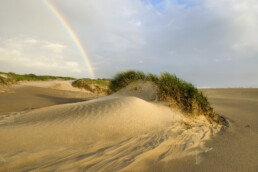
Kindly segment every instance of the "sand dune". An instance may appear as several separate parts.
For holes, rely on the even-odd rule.
[[[171,160],[193,155],[196,157],[196,164],[202,162],[198,154],[212,149],[205,147],[205,142],[220,130],[221,126],[214,124],[210,124],[203,116],[196,119],[190,119],[179,113],[173,111],[167,107],[147,100],[153,100],[156,87],[152,87],[149,83],[145,84],[140,83],[137,88],[129,87],[116,94],[84,102],[52,106],[23,112],[16,112],[0,120],[0,171],[14,170],[17,171],[26,171],[35,169],[43,171],[61,170],[66,171],[78,170],[85,171],[143,171],[147,169],[150,164],[157,164],[169,162]],[[140,89],[142,87],[146,88],[147,92]],[[137,94],[137,97],[131,96]]]
[[[111,96],[84,102],[53,106],[37,109],[6,113],[0,113],[0,155],[0,171],[27,171],[31,170],[42,171],[159,171],[258,171],[257,161],[258,157],[257,148],[257,89],[219,89],[203,90],[213,105],[216,111],[226,117],[230,123],[230,127],[216,135],[221,126],[211,125],[203,118],[191,120],[178,113],[174,112],[155,102],[155,88],[147,84],[144,85],[133,85]],[[13,96],[21,97],[27,95],[29,90],[37,95],[39,90],[42,94],[52,94],[57,97],[47,99],[57,104],[68,103],[54,100],[67,92],[50,89],[26,86],[11,93],[3,93],[0,97],[0,111],[8,112],[7,106],[14,108],[20,104],[23,100],[14,101]],[[43,103],[39,96],[28,96],[25,101]],[[2,105],[9,99],[13,104]],[[27,107],[25,104],[18,108]]]

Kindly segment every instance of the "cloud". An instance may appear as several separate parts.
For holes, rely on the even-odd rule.
[[[38,41],[34,39],[27,39],[29,40],[25,40],[24,43],[28,43],[33,44],[37,43]]]
[[[66,46],[56,43],[45,43],[47,44],[43,46],[45,47],[53,51],[53,52],[60,53],[62,52],[65,47]]]
[[[79,39],[89,58],[97,77],[112,77],[116,72],[127,69],[134,69],[157,73],[167,71],[176,74],[184,79],[192,82],[198,86],[222,87],[231,86],[258,86],[258,73],[257,69],[258,41],[258,2],[254,0],[245,1],[241,0],[193,0],[189,1],[175,0],[163,0],[159,1],[145,0],[89,0],[85,1],[77,0],[72,1],[64,0],[50,0],[70,26]],[[37,71],[42,73],[50,71],[65,74],[63,67],[73,75],[80,77],[90,77],[89,72],[76,45],[67,31],[53,13],[40,1],[29,0],[16,2],[11,0],[0,3],[0,19],[2,23],[0,30],[1,53],[6,55],[0,56],[1,66],[8,66],[7,70],[11,70],[10,66],[15,66],[14,61],[25,59],[38,65]],[[6,65],[2,61],[6,58],[17,57]],[[19,71],[28,71],[33,69],[21,66]],[[49,66],[43,67],[44,64],[50,64]],[[25,37],[22,42],[20,37]],[[19,8],[22,4],[23,8]]]
[[[77,61],[69,61],[63,57],[65,48],[67,46],[57,43],[53,43],[48,41],[42,40],[38,40],[27,38],[23,39],[19,38],[14,38],[16,39],[11,39],[1,42],[0,55],[0,68],[4,71],[8,72],[10,71],[14,71],[22,73],[30,73],[60,75],[67,75],[77,74],[83,72],[82,67]]]

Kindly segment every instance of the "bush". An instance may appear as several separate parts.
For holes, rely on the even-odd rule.
[[[86,78],[84,79],[80,79],[73,81],[72,86],[79,88],[82,88],[86,90],[90,91],[94,93],[102,94],[106,94],[109,86],[110,80],[108,79],[90,79]]]
[[[115,92],[125,87],[132,82],[138,80],[147,80],[147,78],[145,74],[143,72],[139,71],[127,70],[129,71],[122,72],[117,74],[111,81],[109,86],[110,92]]]
[[[155,83],[158,87],[158,100],[168,102],[169,106],[177,108],[186,113],[191,114],[203,114],[207,116],[211,116],[210,113],[214,113],[206,97],[200,92],[192,84],[180,79],[175,75],[167,73],[163,73],[159,76],[152,74],[145,74],[140,71],[136,71],[131,70],[119,73],[111,80],[109,88],[109,93],[113,93],[125,87],[131,83],[138,80],[149,81]]]
[[[87,82],[88,81],[86,81],[82,79],[78,79],[80,80],[76,80],[72,82],[72,85],[73,87],[82,88],[90,91],[93,92],[92,88],[91,88]]]
[[[6,79],[6,78],[0,76],[0,83],[3,85],[8,85],[8,83]]]

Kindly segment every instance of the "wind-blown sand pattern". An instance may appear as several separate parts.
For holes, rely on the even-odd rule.
[[[209,123],[206,118],[201,116],[195,119],[190,119],[179,113],[172,110],[165,106],[152,101],[155,97],[145,95],[154,95],[155,88],[148,84],[144,85],[139,84],[146,90],[133,90],[127,87],[128,95],[124,90],[113,95],[83,102],[52,106],[23,112],[15,112],[0,120],[0,171],[6,171],[10,170],[19,171],[27,171],[35,169],[43,171],[50,171],[54,170],[65,171],[138,171],[145,171],[149,163],[154,164],[165,163],[171,160],[180,158],[192,155],[196,156],[196,164],[202,162],[198,154],[212,149],[205,147],[205,142],[220,130],[222,126]],[[129,96],[137,93],[137,97]]]

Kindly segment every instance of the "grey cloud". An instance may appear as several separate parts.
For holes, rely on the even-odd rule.
[[[153,4],[146,1],[134,0],[89,0],[85,1],[79,0],[70,1],[64,0],[50,0],[68,22],[79,38],[91,62],[97,77],[110,77],[119,71],[127,69],[135,69],[157,73],[166,71],[177,74],[181,78],[193,82],[196,86],[223,87],[232,87],[248,86],[258,87],[258,57],[258,38],[258,2],[254,0],[247,1],[237,0],[193,0],[184,4],[177,1],[164,0],[157,4]],[[0,11],[0,19],[4,25],[0,30],[1,43],[8,43],[8,40],[17,38],[21,35],[27,38],[26,48],[19,49],[19,43],[13,46],[17,48],[8,49],[9,57],[19,54],[26,59],[45,56],[46,60],[52,57],[57,65],[66,66],[68,72],[52,71],[53,73],[58,72],[63,75],[67,74],[79,77],[90,77],[89,73],[75,44],[67,32],[50,10],[41,2],[32,0],[20,1],[9,0],[1,3]],[[40,39],[53,43],[48,47],[38,48]],[[0,57],[0,67],[4,66],[16,66],[11,60],[3,62]],[[19,71],[28,71],[27,67],[21,67]],[[43,73],[47,71],[42,68],[38,68]],[[76,68],[77,72],[72,72]],[[18,68],[14,67],[12,71]]]

